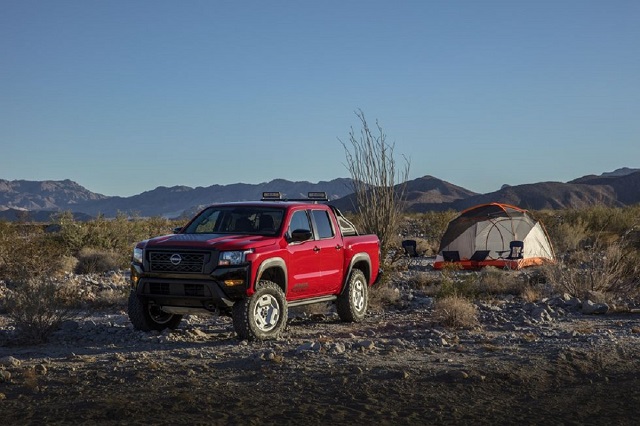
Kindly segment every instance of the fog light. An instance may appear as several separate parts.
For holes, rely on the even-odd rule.
[[[227,286],[235,286],[244,284],[244,280],[242,279],[232,279],[228,280],[224,280],[224,284]]]

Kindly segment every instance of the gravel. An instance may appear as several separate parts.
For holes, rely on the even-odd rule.
[[[144,333],[133,329],[122,306],[86,308],[81,315],[62,324],[45,345],[17,346],[15,330],[7,317],[0,314],[0,411],[4,424],[301,424],[440,424],[591,423],[636,424],[640,409],[640,314],[614,311],[605,305],[561,295],[531,303],[510,295],[476,302],[479,326],[462,330],[444,328],[433,322],[434,300],[425,292],[400,287],[400,300],[396,308],[371,311],[363,322],[355,324],[342,323],[333,309],[311,314],[300,308],[292,309],[287,328],[280,340],[263,342],[239,341],[228,318],[188,316],[175,331]],[[86,286],[86,292],[122,291],[127,279],[122,273],[101,276],[71,277]]]

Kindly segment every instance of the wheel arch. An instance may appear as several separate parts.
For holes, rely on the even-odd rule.
[[[372,284],[371,283],[371,261],[370,256],[366,253],[358,253],[351,259],[350,263],[343,280],[342,288],[341,293],[343,292],[349,279],[353,269],[358,269],[362,271],[365,276],[368,285]]]
[[[254,292],[260,280],[268,280],[277,284],[286,295],[288,283],[287,276],[287,269],[286,262],[281,257],[275,257],[266,260],[261,263],[257,271],[255,280],[253,285]]]

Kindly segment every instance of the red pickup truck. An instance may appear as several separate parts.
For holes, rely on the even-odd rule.
[[[131,290],[128,306],[129,317],[135,328],[146,331],[177,327],[184,314],[224,314],[232,316],[235,330],[240,339],[259,340],[277,338],[287,325],[288,307],[321,302],[334,302],[339,316],[343,321],[358,322],[364,318],[368,303],[368,289],[380,276],[379,241],[376,235],[359,235],[353,225],[335,208],[320,202],[327,201],[325,193],[310,193],[306,200],[283,200],[278,193],[264,193],[262,201],[216,204],[203,209],[184,227],[176,229],[174,234],[153,238],[136,244],[131,265]]]

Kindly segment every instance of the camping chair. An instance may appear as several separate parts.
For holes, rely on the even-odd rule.
[[[490,252],[490,250],[478,250],[473,253],[473,254],[470,259],[471,261],[478,262],[484,261],[486,259]]]
[[[523,241],[511,241],[509,247],[510,247],[510,251],[509,256],[506,258],[510,260],[517,259],[522,259],[523,257],[524,244]]]
[[[442,255],[444,259],[445,262],[459,262],[460,260],[460,256],[458,251],[442,251]]]
[[[403,240],[401,244],[404,250],[405,254],[409,259],[409,264],[411,264],[411,260],[412,258],[416,258],[421,256],[417,251],[417,242],[414,240]]]

